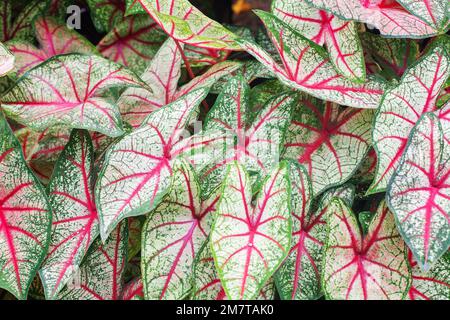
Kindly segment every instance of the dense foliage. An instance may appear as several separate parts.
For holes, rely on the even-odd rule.
[[[220,23],[208,17],[208,4],[197,8],[186,0],[82,0],[4,1],[0,3],[0,284],[0,299],[298,299],[450,299],[450,77],[449,2],[440,0],[272,0],[271,12],[255,11],[261,22],[259,31]],[[80,17],[65,10],[87,7],[93,31],[80,33],[70,22]],[[103,38],[96,42],[93,32]]]

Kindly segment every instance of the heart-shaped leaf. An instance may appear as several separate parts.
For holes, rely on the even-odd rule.
[[[439,31],[429,25],[424,21],[407,11],[395,0],[305,0],[316,7],[330,12],[346,20],[356,20],[371,25],[378,29],[382,35],[393,37],[399,37],[422,38],[436,35]],[[423,2],[421,0],[414,2]]]
[[[59,125],[64,127],[86,129],[100,132],[109,136],[116,137],[123,134],[120,114],[115,103],[110,98],[104,97],[104,90],[113,87],[138,86],[143,84],[133,73],[114,63],[100,57],[77,54],[71,54],[53,57],[24,75],[11,90],[2,97],[3,108],[10,117],[38,131],[44,130],[52,126]]]
[[[339,74],[331,62],[323,48],[303,36],[273,15],[259,10],[258,15],[263,22],[276,49],[281,59],[282,67],[263,49],[255,43],[241,39],[237,40],[241,46],[263,64],[267,66],[279,79],[287,85],[310,94],[318,98],[329,100],[344,105],[360,108],[377,108],[384,90],[385,84],[371,77],[367,83],[357,84]]]
[[[141,215],[151,211],[160,201],[169,186],[173,156],[172,151],[173,147],[178,141],[186,125],[191,120],[196,108],[208,93],[208,89],[202,88],[191,92],[178,100],[150,114],[140,127],[111,146],[106,153],[103,167],[99,175],[99,179],[96,188],[96,201],[100,219],[102,239],[106,239],[110,233],[121,220],[127,217]]]
[[[341,199],[334,199],[330,205],[327,212],[328,220],[328,232],[323,267],[323,276],[322,281],[325,294],[328,299],[362,300],[381,300],[402,299],[406,294],[410,284],[410,272],[408,267],[406,247],[395,226],[394,216],[389,211],[385,203],[381,203],[369,226],[367,235],[363,236],[357,220],[349,207]]]
[[[36,37],[39,44],[38,48],[29,42],[18,40],[13,40],[8,43],[9,48],[16,58],[15,70],[18,76],[22,75],[27,71],[50,58],[57,55],[71,53],[95,54],[97,49],[86,39],[75,31],[51,17],[39,17],[34,23],[36,33]]]
[[[57,298],[61,300],[117,300],[123,295],[125,267],[127,260],[127,242],[128,232],[126,223],[122,223],[114,230],[103,245],[100,238],[93,243],[72,281],[59,294]]]
[[[144,15],[136,15],[125,18],[125,20],[115,26],[100,42],[97,46],[102,55],[112,60],[130,68],[139,74],[143,72],[148,64],[154,56],[163,42],[167,37],[163,31],[159,28],[157,24],[150,19],[145,13]]]
[[[4,288],[19,299],[26,299],[28,290],[47,251],[50,237],[51,217],[51,209],[44,191],[39,182],[26,165],[19,143],[13,134],[1,111],[0,114],[0,238],[0,287]]]
[[[185,160],[174,163],[173,168],[172,185],[166,197],[156,209],[152,211],[143,228],[142,259],[142,269],[145,297],[150,300],[159,299],[182,299],[188,295],[192,288],[191,278],[192,274],[192,266],[200,248],[206,240],[210,231],[213,215],[219,196],[214,196],[208,201],[202,202],[200,196],[200,185],[193,169]]]
[[[192,298],[194,300],[228,300],[215,268],[214,261],[209,243],[208,241],[200,250],[196,259],[193,272],[194,274],[194,288]],[[275,293],[273,279],[269,279],[260,291],[259,295],[256,298],[256,300],[272,300]]]
[[[15,58],[13,54],[0,42],[0,77],[4,76],[5,75],[11,71],[14,67],[15,63]]]
[[[399,230],[415,257],[419,265],[423,270],[428,271],[437,260],[447,251],[450,246],[450,154],[444,153],[443,144],[448,142],[444,140],[442,129],[437,116],[432,113],[425,113],[410,134],[407,146],[398,168],[393,175],[388,187],[387,194],[388,204],[396,217]]]
[[[346,182],[354,173],[369,150],[371,143],[371,124],[374,112],[370,110],[344,108],[329,102],[325,102],[312,98],[303,98],[298,105],[286,135],[285,150],[284,157],[294,159],[305,166],[312,180],[313,192],[315,196],[330,186],[335,186]]]
[[[39,15],[40,15],[47,5],[47,1],[36,0],[32,1],[16,16],[16,14],[13,15],[13,0],[5,0],[0,3],[0,41],[6,42],[13,39],[15,40],[22,39],[20,40],[32,41],[34,37],[33,24],[34,19]]]
[[[376,116],[373,134],[373,141],[378,159],[376,177],[368,191],[369,194],[384,191],[392,175],[397,168],[402,155],[405,149],[408,136],[421,115],[427,112],[435,110],[436,99],[442,87],[450,74],[450,59],[444,47],[438,44],[427,52],[422,58],[405,73],[398,86],[386,92]]]
[[[113,27],[124,20],[125,8],[125,2],[122,0],[87,0],[87,3],[90,9],[91,16],[93,21],[96,28],[100,32],[106,32],[110,31]]]
[[[134,0],[135,3],[139,2],[145,10],[160,26],[169,36],[176,40],[196,47],[229,50],[241,50],[239,46],[234,42],[236,36],[230,31],[225,28],[220,24],[212,20],[206,16],[199,10],[186,0]]]
[[[52,235],[48,254],[40,270],[40,274],[47,299],[54,299],[60,291],[74,276],[91,244],[99,234],[98,218],[93,195],[93,188],[95,180],[94,165],[94,150],[88,132],[75,130],[72,134],[56,165],[48,188],[49,200],[53,210]]]
[[[217,217],[211,234],[211,242],[214,259],[218,274],[227,296],[231,299],[251,299],[256,297],[263,286],[276,270],[288,253],[291,240],[291,226],[289,196],[289,180],[287,176],[288,169],[286,163],[282,163],[269,176],[262,187],[254,206],[252,204],[252,190],[248,173],[242,166],[235,162],[229,165],[219,205],[217,211]]]
[[[272,2],[272,11],[275,15],[302,35],[320,45],[326,45],[332,62],[339,72],[347,78],[357,82],[364,82],[366,74],[364,61],[364,57],[356,27],[354,22],[342,20],[322,10],[319,10],[307,4],[306,0],[277,0]]]

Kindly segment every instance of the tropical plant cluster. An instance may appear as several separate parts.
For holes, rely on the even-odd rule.
[[[4,0],[0,7],[0,299],[136,300],[179,299],[209,300],[234,299],[346,299],[350,300],[389,299],[450,299],[450,78],[449,1],[438,0],[272,0],[270,12],[254,10],[261,22],[259,30],[224,24],[209,18],[200,1],[199,9],[186,0],[64,0],[28,1]],[[72,25],[78,16],[68,16],[68,7],[88,9],[89,20],[102,39],[98,42]]]

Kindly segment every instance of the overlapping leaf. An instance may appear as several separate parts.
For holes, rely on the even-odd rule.
[[[203,74],[195,78],[185,85],[178,89],[178,83],[181,73],[182,58],[180,50],[176,44],[172,39],[168,39],[159,50],[147,68],[141,76],[144,82],[148,83],[150,90],[145,88],[130,88],[124,91],[117,103],[124,118],[127,121],[134,127],[139,126],[145,118],[153,111],[172,102],[191,91],[200,88],[208,88],[218,79],[239,67],[239,63],[226,62],[215,65]],[[180,48],[184,48],[181,44]]]
[[[242,47],[270,69],[282,81],[289,86],[306,92],[316,97],[332,101],[344,105],[360,108],[377,108],[384,90],[384,83],[370,77],[367,83],[359,84],[354,83],[338,73],[323,49],[271,14],[258,11],[258,15],[262,20],[281,59],[282,67],[270,55],[259,46],[252,42],[242,39],[238,40]]]
[[[449,25],[449,20],[450,16],[449,14],[450,6],[448,1],[432,0],[398,0],[398,2],[412,14],[424,21],[430,26],[439,31],[444,31]]]
[[[121,300],[144,300],[144,296],[142,280],[140,278],[136,278],[126,284],[124,288],[121,296]]]
[[[443,146],[444,142],[443,132],[438,117],[431,113],[425,113],[412,132],[400,164],[397,170],[393,175],[388,187],[387,194],[388,203],[395,215],[400,232],[413,253],[419,265],[423,270],[428,271],[432,266],[448,249],[450,245],[450,154],[444,152]]]
[[[194,288],[192,296],[193,300],[228,300],[215,268],[214,261],[209,243],[206,243],[200,251],[196,260],[193,271],[194,275]],[[265,285],[264,285],[256,299],[259,300],[272,300],[274,296],[275,292],[274,284],[272,279],[269,279]]]
[[[68,28],[66,25],[59,22],[54,18],[50,17],[40,17],[34,23],[36,35],[39,44],[38,48],[29,42],[18,40],[13,40],[8,43],[9,48],[16,58],[15,72],[20,76],[37,65],[56,55],[70,53],[96,54],[96,48],[86,39],[75,31]]]
[[[122,0],[87,0],[87,3],[90,9],[92,19],[97,30],[101,32],[106,32],[110,31],[113,27],[119,23],[124,20],[125,8],[125,2]]]
[[[122,295],[124,284],[124,279],[125,265],[127,261],[127,223],[122,223],[114,230],[103,245],[100,238],[93,243],[82,263],[72,282],[67,285],[59,294],[57,298],[61,300],[118,300]]]
[[[154,56],[163,42],[167,37],[163,31],[159,28],[157,24],[150,19],[145,13],[144,15],[136,15],[128,17],[112,29],[100,42],[97,46],[102,55],[112,60],[130,68],[134,71],[139,74],[143,72],[148,64]]]
[[[360,35],[363,46],[367,52],[381,68],[381,74],[389,79],[400,78],[404,74],[408,67],[415,63],[419,56],[419,44],[413,40],[405,39],[400,39],[384,38],[378,35],[367,32]]]
[[[241,50],[239,46],[234,42],[235,35],[220,24],[210,19],[186,0],[134,0],[139,2],[145,10],[160,26],[169,36],[178,41],[198,47],[205,48],[229,50]]]
[[[0,42],[0,77],[4,76],[5,75],[11,71],[14,67],[15,62],[15,58],[13,54]]]
[[[211,235],[211,242],[214,259],[218,274],[227,296],[231,299],[251,299],[256,297],[263,286],[276,270],[288,253],[291,240],[291,228],[289,196],[289,182],[286,163],[282,163],[272,172],[263,185],[254,206],[252,204],[252,190],[248,174],[242,166],[235,162],[230,164],[224,185],[223,192],[217,211],[217,217]]]
[[[328,187],[342,184],[351,177],[369,150],[371,143],[371,124],[374,111],[341,107],[329,102],[324,102],[311,98],[302,98],[287,131],[286,137],[284,157],[294,159],[305,166],[312,180],[313,194],[317,195]]]
[[[126,217],[141,215],[151,211],[160,201],[169,186],[173,156],[172,151],[173,147],[178,141],[186,125],[191,120],[196,108],[208,93],[208,89],[199,89],[190,92],[178,100],[150,114],[138,129],[127,135],[109,148],[105,156],[105,163],[99,175],[96,192],[96,200],[101,226],[101,233],[102,239],[106,239],[109,234],[122,219]]]
[[[200,171],[204,189],[207,194],[215,190],[223,180],[226,172],[226,166],[236,160],[251,172],[265,176],[280,160],[280,145],[283,140],[286,129],[291,116],[291,108],[296,99],[295,95],[290,93],[278,95],[267,102],[255,119],[250,109],[249,100],[250,89],[243,77],[237,77],[231,79],[217,99],[215,104],[207,116],[204,127],[204,143],[214,139],[217,143],[212,143],[206,147],[197,142],[203,150],[193,150],[207,155],[203,161],[197,161],[195,151],[193,157],[196,161],[196,168]]]
[[[0,3],[0,41],[18,40],[19,39],[28,41],[32,41],[34,37],[33,24],[34,19],[41,14],[47,5],[46,1],[35,0],[30,2],[17,16],[14,17],[12,7],[13,5],[12,0],[5,0]]]
[[[47,250],[50,237],[51,211],[46,195],[38,180],[28,168],[22,154],[21,147],[8,125],[2,113],[0,112],[0,234],[0,287],[4,288],[20,299],[26,299],[28,290],[40,264],[44,258]]]
[[[327,299],[366,300],[376,299],[381,300],[402,299],[406,294],[410,284],[410,272],[408,267],[406,247],[395,226],[394,216],[389,211],[385,203],[381,203],[368,228],[367,236],[363,236],[357,220],[349,207],[341,199],[334,199],[328,209],[328,232],[323,267],[323,274],[322,283]]]
[[[69,140],[70,134],[70,129],[56,128],[47,129],[42,132],[37,132],[25,127],[14,132],[20,143],[21,144],[24,157],[28,165],[35,173],[42,182],[47,183],[52,173],[54,165],[64,147]]]
[[[355,23],[350,21],[344,21],[322,10],[317,9],[307,4],[306,0],[277,0],[272,3],[272,12],[276,16],[296,30],[302,35],[320,45],[326,45],[333,64],[341,74],[350,79],[359,82],[365,82],[365,72],[364,57]]]
[[[72,128],[86,129],[100,132],[113,137],[119,136],[123,133],[120,114],[116,105],[110,98],[104,96],[104,90],[113,87],[138,86],[143,84],[133,73],[114,63],[99,57],[76,54],[71,54],[54,57],[30,71],[18,81],[16,85],[2,97],[3,108],[10,117],[36,130],[41,131],[56,125]]]
[[[402,155],[405,149],[408,136],[421,115],[427,112],[435,110],[436,99],[442,87],[450,74],[450,60],[446,49],[438,43],[435,47],[430,49],[423,57],[404,74],[399,85],[386,92],[376,117],[373,135],[373,141],[378,159],[376,178],[367,193],[374,193],[384,191],[391,176],[397,168]]]
[[[436,35],[439,31],[406,10],[395,0],[348,0],[344,1],[340,0],[305,0],[309,3],[321,9],[326,10],[344,19],[351,20],[355,20],[366,23],[375,27],[379,30],[382,35],[393,37],[400,37],[421,38]],[[424,2],[428,2],[429,0],[414,1],[415,3]],[[413,2],[407,0],[404,2]]]
[[[172,185],[167,196],[148,218],[143,228],[142,259],[142,266],[144,289],[146,299],[182,299],[188,295],[192,288],[191,280],[193,263],[199,250],[209,236],[214,210],[220,196],[216,195],[202,203],[200,196],[200,184],[191,165],[184,160],[174,163],[173,168]]]
[[[407,299],[414,300],[449,300],[450,294],[450,256],[447,252],[443,257],[439,259],[432,269],[428,272],[424,273],[414,260],[410,254],[409,260],[412,271],[412,283],[408,293]]]
[[[52,234],[50,246],[46,259],[40,269],[40,274],[44,287],[47,299],[54,299],[62,288],[74,277],[87,251],[91,244],[99,234],[98,219],[93,194],[93,188],[95,180],[94,167],[94,151],[89,134],[83,131],[74,131],[67,145],[61,155],[56,165],[48,188],[50,203],[53,209]]]

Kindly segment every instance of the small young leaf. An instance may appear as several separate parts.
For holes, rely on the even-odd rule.
[[[214,259],[220,280],[229,299],[251,299],[256,297],[263,286],[276,270],[288,253],[291,240],[291,229],[289,195],[289,181],[287,175],[287,165],[283,163],[273,171],[265,182],[256,201],[256,206],[252,205],[252,191],[248,174],[242,166],[235,162],[230,164],[224,185],[223,191],[217,212],[217,217],[212,232],[211,240]]]

